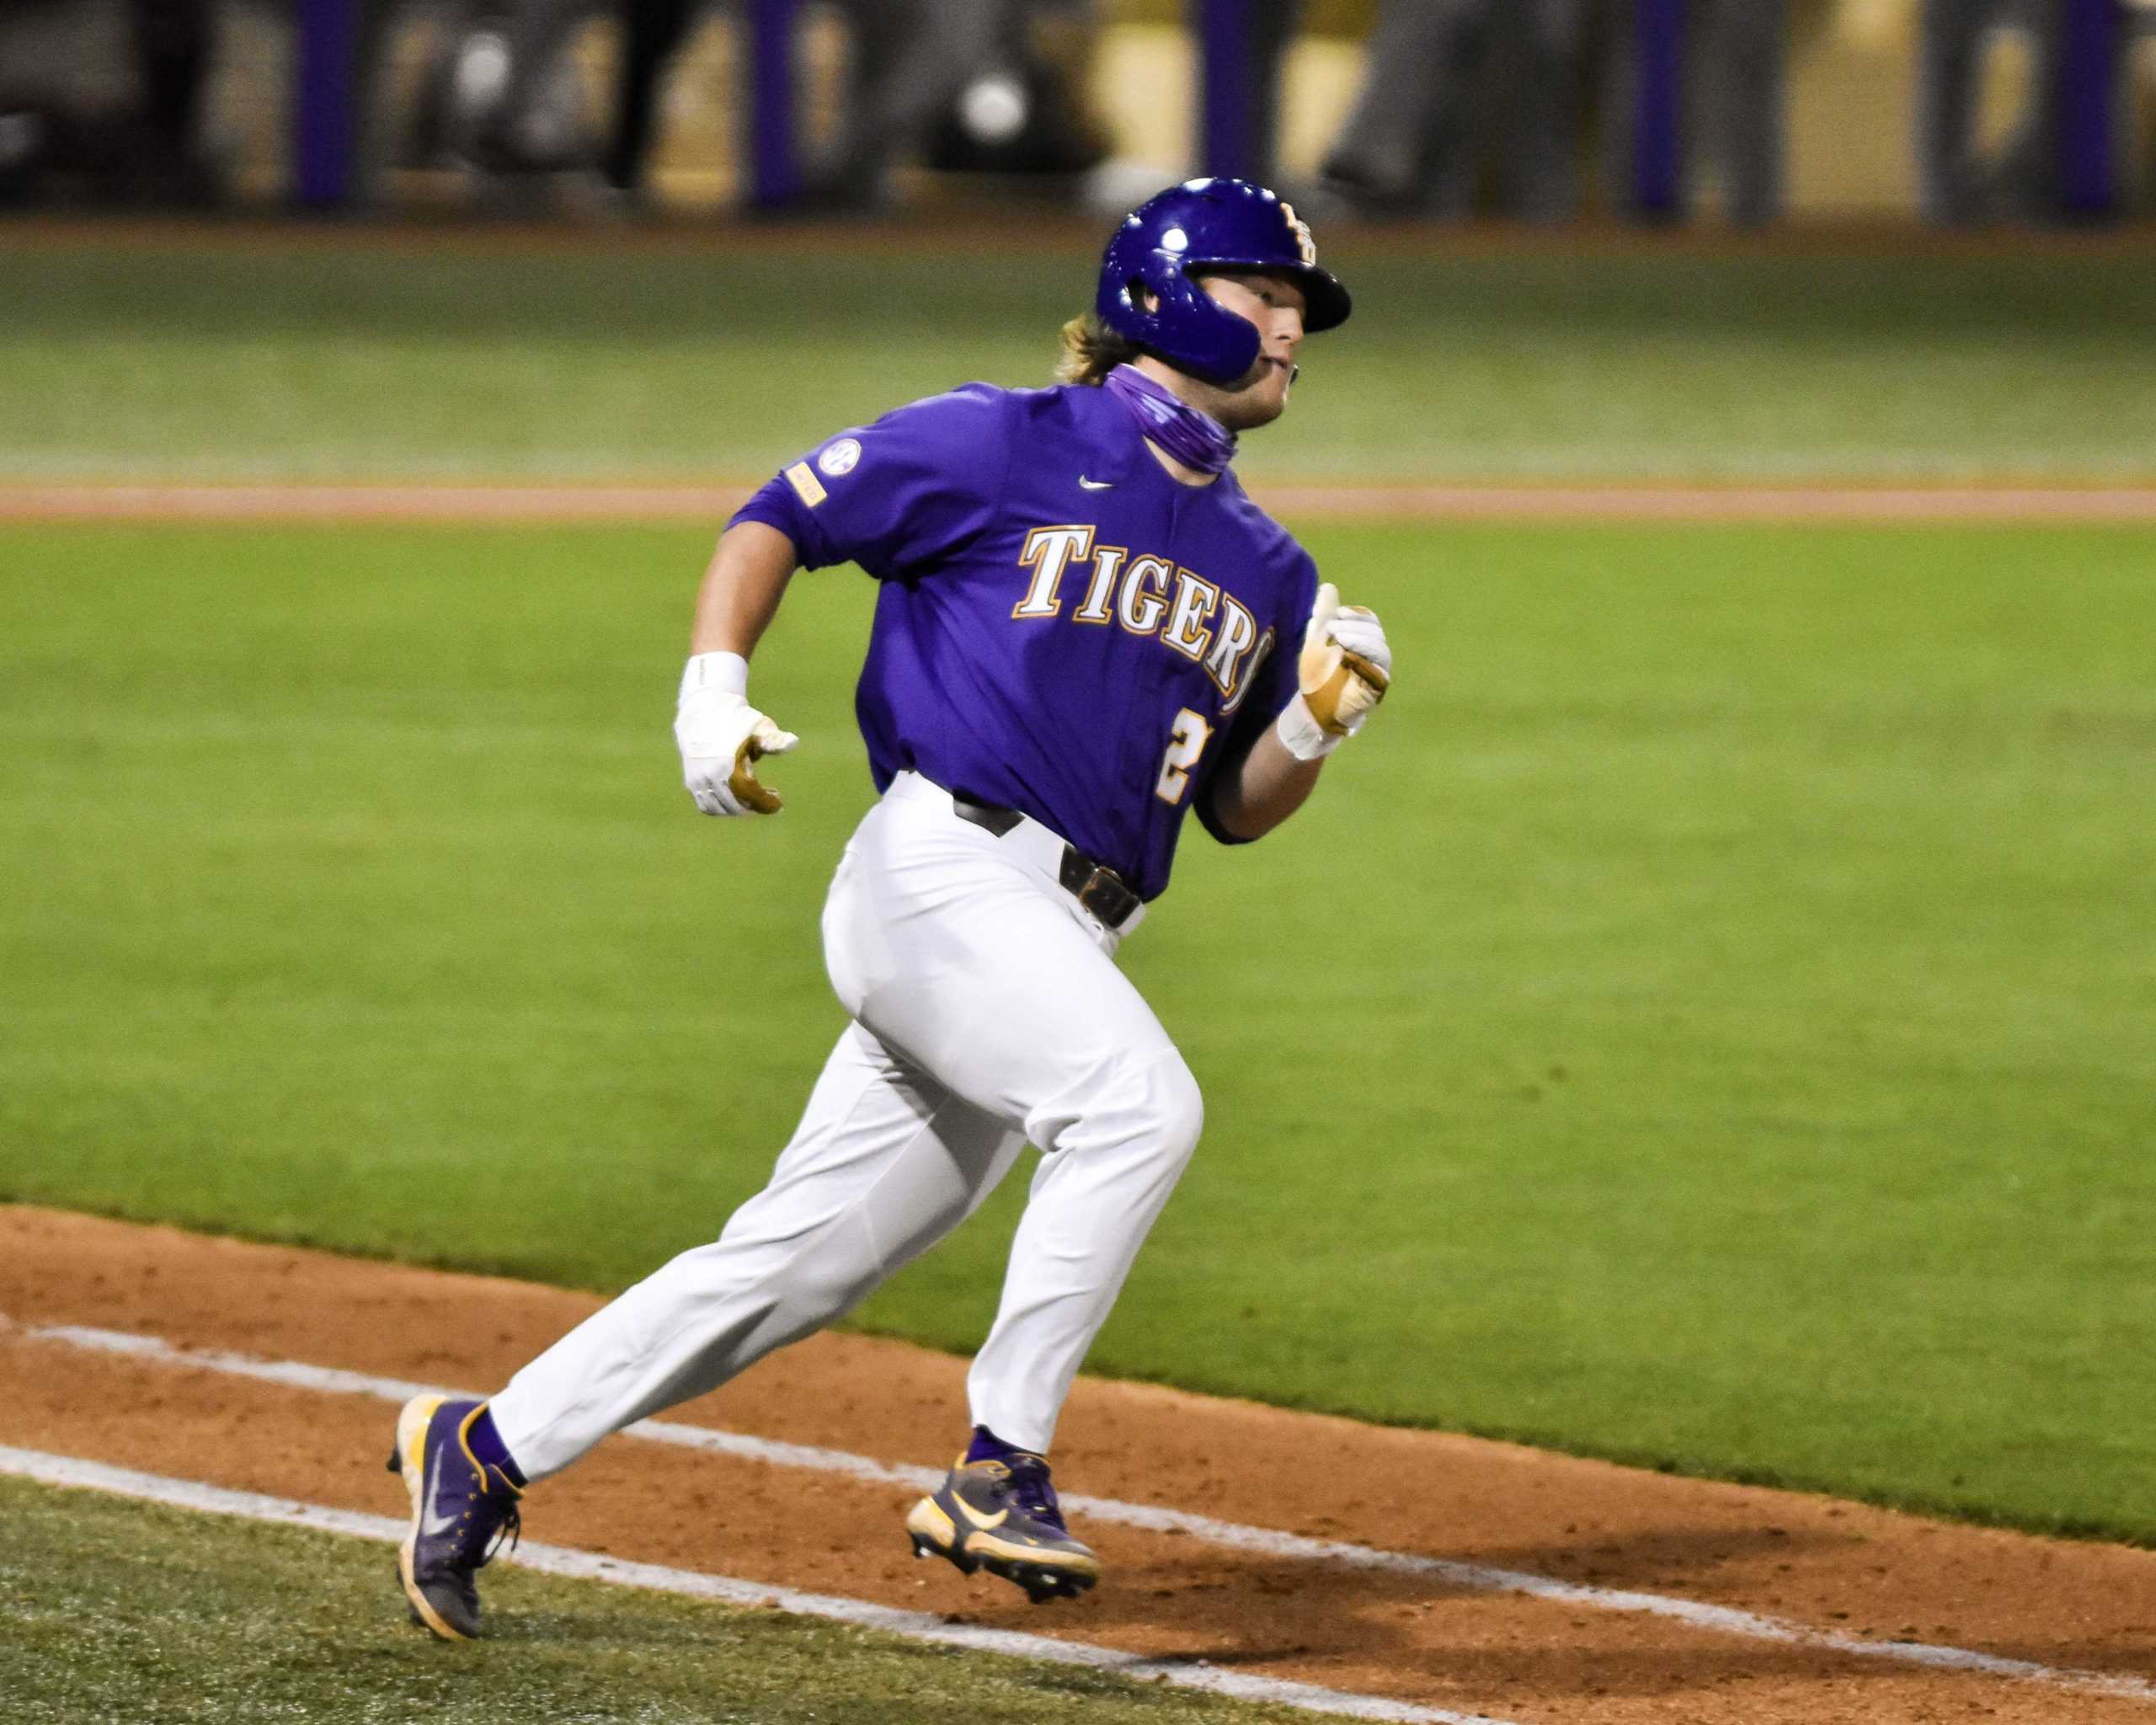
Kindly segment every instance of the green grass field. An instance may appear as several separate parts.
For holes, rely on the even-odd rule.
[[[1091,1362],[1097,1370],[2053,1528],[2156,1540],[2156,1292],[2146,1274],[2155,1003],[2154,533],[2143,530],[1336,526],[1306,533],[1322,563],[1388,617],[1402,670],[1396,697],[1301,819],[1263,846],[1222,852],[1193,827],[1177,884],[1125,955],[1206,1085],[1209,1135]],[[1,1196],[611,1288],[711,1232],[762,1178],[841,1018],[821,978],[814,912],[842,837],[871,795],[849,709],[870,592],[852,574],[802,579],[759,660],[758,697],[807,740],[776,776],[791,801],[774,823],[708,823],[688,811],[667,729],[689,596],[709,535],[685,530],[0,528]],[[985,1327],[1013,1204],[1003,1200],[864,1310],[868,1327],[963,1349]]]
[[[1090,302],[1097,237],[1063,229],[942,254],[882,245],[859,251],[754,228],[641,244],[633,236],[560,248],[433,232],[253,239],[39,240],[0,247],[0,477],[759,474],[835,429],[969,377],[1020,385],[1047,381],[1059,323]],[[1248,444],[1246,471],[1343,477],[2143,478],[2156,473],[2156,270],[2125,245],[2004,256],[1759,250],[1730,256],[1651,241],[1619,255],[1444,243],[1388,248],[1352,238],[1325,251],[1359,296],[1355,320],[1310,345],[1292,426]]]

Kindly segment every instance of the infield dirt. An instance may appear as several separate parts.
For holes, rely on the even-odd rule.
[[[1810,1725],[1826,1721],[2073,1722],[2156,1718],[2156,1702],[1737,1636],[1669,1620],[1222,1547],[1123,1527],[1085,1528],[1107,1566],[1102,1589],[1075,1605],[1033,1610],[1003,1583],[910,1561],[900,1527],[906,1489],[616,1438],[572,1472],[534,1490],[526,1519],[534,1537],[645,1561],[819,1591],[1434,1706],[1568,1725]],[[1444,1434],[1393,1429],[1139,1386],[1081,1381],[1065,1414],[1055,1461],[1065,1490],[1170,1507],[1262,1527],[1739,1609],[1869,1641],[1940,1643],[2058,1667],[2144,1676],[2156,1660],[2156,1553],[1939,1524],[1822,1498],[1691,1481]],[[84,1325],[372,1374],[488,1389],[597,1305],[589,1295],[13,1207],[0,1207],[0,1313],[18,1326]],[[382,1470],[394,1414],[382,1401],[238,1379],[209,1370],[97,1354],[0,1326],[0,1442],[381,1514],[403,1514],[403,1489]],[[670,1418],[926,1466],[944,1466],[963,1434],[963,1361],[891,1342],[825,1334],[787,1351]],[[387,1573],[382,1609],[402,1610]]]

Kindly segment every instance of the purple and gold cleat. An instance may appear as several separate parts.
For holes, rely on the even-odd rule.
[[[937,1491],[918,1502],[905,1522],[916,1557],[941,1555],[968,1575],[982,1567],[1022,1589],[1034,1604],[1079,1596],[1096,1584],[1101,1572],[1097,1558],[1089,1548],[1071,1536],[1065,1523],[1043,1456],[1012,1450],[1001,1459],[960,1460]]]
[[[412,1503],[412,1527],[398,1555],[400,1579],[414,1620],[446,1641],[473,1639],[481,1634],[480,1608],[474,1577],[507,1540],[513,1548],[520,1530],[520,1489],[499,1466],[483,1464],[473,1453],[469,1434],[487,1405],[481,1402],[424,1395],[408,1400],[400,1414],[388,1470],[403,1475]]]

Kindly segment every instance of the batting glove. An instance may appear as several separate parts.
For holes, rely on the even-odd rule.
[[[1368,607],[1340,606],[1337,586],[1327,582],[1321,585],[1298,663],[1299,692],[1281,714],[1275,729],[1283,745],[1299,761],[1321,759],[1360,729],[1388,690],[1392,656],[1380,622]]]
[[[745,698],[748,665],[739,654],[719,652],[695,655],[687,661],[681,682],[674,730],[682,757],[685,785],[702,813],[716,816],[776,814],[783,804],[780,794],[758,780],[753,764],[763,756],[791,751],[800,740],[750,705]]]

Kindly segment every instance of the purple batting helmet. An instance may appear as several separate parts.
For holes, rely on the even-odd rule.
[[[1097,315],[1109,328],[1181,369],[1218,383],[1231,383],[1247,372],[1261,350],[1260,333],[1249,321],[1223,308],[1205,294],[1195,279],[1208,269],[1263,270],[1294,279],[1306,297],[1305,330],[1315,334],[1345,322],[1353,307],[1348,291],[1331,273],[1319,267],[1309,228],[1274,192],[1246,180],[1215,178],[1192,179],[1159,193],[1123,221],[1104,253],[1096,303]],[[1139,295],[1150,290],[1158,304],[1148,312]]]

